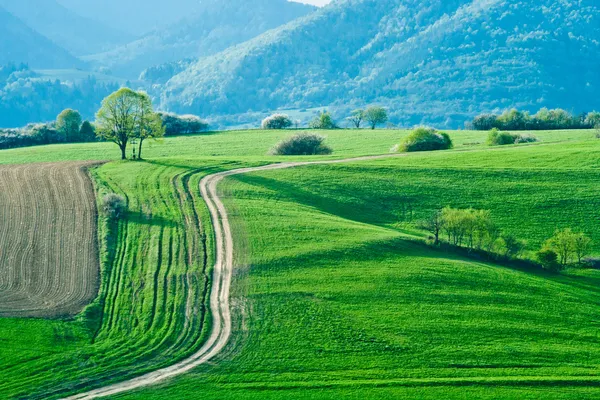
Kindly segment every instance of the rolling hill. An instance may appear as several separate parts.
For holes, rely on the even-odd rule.
[[[595,94],[600,86],[600,78],[596,72],[600,66],[600,8],[595,1],[544,1],[462,0],[417,2],[412,0],[346,0],[336,2],[310,15],[213,56],[197,60],[167,83],[162,96],[162,108],[208,115],[229,115],[269,109],[326,106],[345,110],[368,103],[379,103],[391,108],[393,122],[408,124],[427,122],[457,127],[476,113],[516,106],[536,109],[542,106],[560,106],[577,112],[600,107],[600,102]]]
[[[84,55],[106,50],[131,40],[132,36],[123,33],[117,30],[108,27],[99,22],[79,15],[63,6],[54,0],[0,0],[0,5],[8,11],[23,21],[30,27],[76,55]]]
[[[253,38],[268,30],[279,26],[313,11],[314,7],[282,0],[255,0],[251,1],[235,0],[224,2],[217,0],[208,0],[202,2],[195,12],[167,26],[161,27],[133,42],[110,51],[88,57],[87,60],[111,68],[115,73],[137,78],[141,71],[151,66],[174,62],[191,57],[201,57],[211,55]]]
[[[11,63],[27,63],[33,68],[71,68],[83,66],[83,62],[71,54],[66,50],[35,31],[18,18],[0,6],[0,36],[2,39],[0,42],[0,65]]]

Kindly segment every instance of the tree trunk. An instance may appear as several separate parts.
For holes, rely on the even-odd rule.
[[[120,159],[125,160],[126,158],[126,145],[120,145],[121,152],[122,158]]]
[[[143,139],[140,139],[138,153],[138,159],[141,160],[142,160],[142,149]]]

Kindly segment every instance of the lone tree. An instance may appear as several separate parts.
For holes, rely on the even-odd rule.
[[[388,116],[387,112],[384,108],[380,107],[371,107],[366,110],[364,114],[364,118],[370,125],[373,130],[377,127],[377,125],[383,124],[388,121]]]
[[[77,141],[79,138],[80,128],[82,124],[82,118],[79,112],[75,110],[70,109],[66,109],[57,116],[56,123],[56,128],[59,133],[65,138],[65,141],[70,142]]]
[[[101,107],[96,116],[97,136],[108,141],[111,141],[118,145],[121,151],[121,158],[126,160],[127,145],[131,139],[136,138],[140,140],[140,155],[143,140],[151,137],[156,138],[164,136],[164,129],[162,129],[162,122],[153,110],[150,98],[145,92],[136,92],[128,88],[121,88],[104,99]]]
[[[365,111],[361,109],[357,109],[352,112],[350,117],[346,119],[351,122],[355,127],[355,128],[360,129],[361,125],[365,118]]]

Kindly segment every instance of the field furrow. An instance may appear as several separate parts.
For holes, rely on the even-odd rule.
[[[0,212],[2,216],[0,230],[0,266],[3,272],[0,282],[0,316],[37,317],[51,317],[75,314],[91,301],[97,292],[99,267],[97,233],[97,216],[94,190],[86,170],[92,163],[57,163],[53,164],[35,164],[0,167]]]

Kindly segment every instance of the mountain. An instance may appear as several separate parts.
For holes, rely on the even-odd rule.
[[[99,21],[115,29],[124,31],[131,35],[140,37],[158,28],[175,22],[202,8],[205,0],[58,0],[59,3],[85,17]]]
[[[315,10],[312,6],[280,0],[229,0],[225,2],[221,0],[205,0],[200,3],[202,7],[194,13],[168,26],[159,28],[139,39],[117,49],[85,58],[89,61],[109,68],[116,74],[137,78],[141,71],[149,67],[162,64],[176,62],[185,58],[212,55],[229,47],[249,40],[270,29],[275,28]]]
[[[532,110],[547,106],[582,111],[600,107],[600,12],[597,0],[528,1],[524,0],[339,0],[316,12],[240,45],[192,63],[164,86],[161,102],[164,109],[207,116],[241,114],[253,111],[324,106],[347,111],[354,107],[377,103],[389,108],[394,122],[405,124],[433,123],[443,126],[459,126],[474,114],[516,106]]]
[[[0,44],[0,65],[4,65],[10,63],[26,63],[33,68],[42,68],[46,69],[59,68],[75,68],[83,66],[82,61],[73,56],[66,50],[57,45],[49,39],[36,32],[15,16],[0,6]]]
[[[133,39],[133,37],[112,29],[96,21],[82,17],[53,0],[0,0],[0,5],[24,22],[30,27],[76,55],[84,55],[106,50]]]

